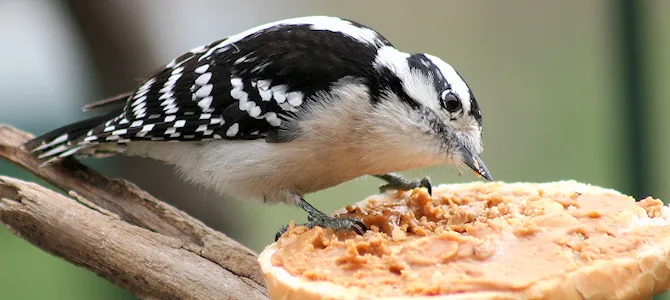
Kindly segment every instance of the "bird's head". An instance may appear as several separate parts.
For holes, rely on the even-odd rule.
[[[436,153],[457,165],[463,163],[472,168],[475,172],[488,180],[493,180],[491,175],[480,156],[483,151],[482,138],[483,123],[481,111],[473,93],[467,84],[454,68],[439,58],[429,54],[409,54],[401,52],[392,47],[388,47],[379,51],[374,65],[389,88],[386,92],[386,97],[395,97],[394,103],[403,103],[405,111],[409,110],[412,116],[410,130],[421,133],[425,139],[412,138],[416,140],[422,140],[438,147],[422,147],[431,152]]]

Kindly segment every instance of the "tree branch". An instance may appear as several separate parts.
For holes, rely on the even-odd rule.
[[[74,196],[76,201],[35,184],[0,176],[0,221],[10,227],[15,234],[48,252],[91,270],[141,297],[149,299],[267,299],[264,281],[254,252],[223,234],[212,229],[181,211],[153,197],[127,181],[108,178],[71,159],[40,167],[41,162],[20,146],[33,136],[8,126],[0,126],[0,156],[40,177]]]

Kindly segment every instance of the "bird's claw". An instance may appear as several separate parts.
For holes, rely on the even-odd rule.
[[[304,226],[309,228],[313,228],[317,226],[324,228],[330,228],[338,230],[352,230],[359,235],[363,235],[366,230],[367,232],[367,226],[361,221],[351,217],[343,217],[341,218],[331,217],[324,215],[313,215],[309,214],[307,223],[297,224],[294,226]],[[289,225],[285,225],[280,228],[275,237],[276,242],[288,229]]]
[[[384,193],[389,190],[411,190],[415,188],[423,187],[427,189],[428,193],[432,196],[432,185],[431,181],[429,177],[425,177],[420,180],[408,180],[398,176],[395,177],[382,178],[388,182],[388,183],[384,185],[380,186],[380,192]]]

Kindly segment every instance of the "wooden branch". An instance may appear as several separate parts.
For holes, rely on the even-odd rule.
[[[48,252],[91,270],[141,297],[149,299],[267,299],[264,281],[254,252],[223,234],[212,229],[181,211],[153,197],[127,181],[108,178],[71,159],[41,167],[41,162],[20,146],[33,136],[8,126],[0,126],[0,156],[42,178],[74,196],[76,201],[35,184],[0,176],[0,220],[17,235]]]

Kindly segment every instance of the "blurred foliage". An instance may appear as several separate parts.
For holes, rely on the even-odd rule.
[[[626,114],[619,109],[618,53],[615,48],[613,9],[608,1],[566,1],[536,2],[520,0],[500,2],[449,2],[427,1],[418,6],[415,2],[384,1],[384,13],[378,9],[382,1],[341,1],[335,2],[277,1],[270,10],[258,10],[267,2],[197,1],[199,5],[174,0],[168,1],[146,0],[130,5],[128,18],[146,18],[144,31],[161,59],[167,61],[183,50],[264,22],[300,15],[327,14],[354,19],[379,30],[399,48],[409,52],[427,52],[444,58],[462,74],[474,90],[484,115],[484,158],[495,179],[505,181],[547,181],[572,179],[627,191],[626,171],[619,163],[627,157],[618,147],[621,137],[618,127],[625,121],[612,117]],[[134,299],[130,295],[91,273],[44,253],[0,227],[0,299]],[[36,55],[22,55],[0,55],[0,63],[11,67],[0,71],[0,122],[13,124],[35,132],[41,132],[81,116],[76,107],[89,100],[96,87],[95,80],[88,77],[89,67],[85,62],[68,61],[55,70],[60,71],[67,67],[70,74],[52,88],[33,88],[33,74],[15,75],[13,70],[29,64]],[[649,113],[651,143],[649,159],[653,167],[651,195],[670,200],[670,159],[666,152],[670,147],[670,119],[665,116],[670,110],[670,25],[670,1],[644,1],[646,45],[645,62],[649,73],[647,86],[653,107]],[[206,199],[193,199],[188,212],[203,210],[219,212],[221,216],[240,215],[234,220],[208,220],[208,224],[228,231],[242,243],[257,251],[272,241],[277,228],[291,220],[302,221],[306,218],[298,209],[281,205],[222,203],[217,195],[207,195]],[[375,193],[381,181],[365,177],[306,197],[319,209],[331,211]],[[459,177],[454,167],[444,166],[404,173],[410,177],[432,176],[434,183],[477,181],[469,171]],[[72,49],[57,44],[60,38],[33,45],[43,51],[58,49],[75,57],[85,57],[76,39],[66,42]],[[32,176],[0,161],[0,174],[35,180]],[[125,160],[121,158],[93,163],[105,171],[105,167]],[[46,105],[50,110],[33,111],[34,104],[49,99]],[[178,14],[201,15],[196,25],[191,18],[175,18]],[[7,12],[7,0],[0,2],[0,20]],[[55,32],[71,30],[66,24],[51,30]],[[46,5],[49,1],[33,0],[53,9],[65,9]],[[240,10],[226,11],[222,8],[238,6]],[[24,25],[17,30],[38,30]],[[17,33],[12,42],[23,42]],[[18,80],[23,80],[23,88],[17,90]],[[166,28],[177,28],[177,34]],[[190,32],[199,32],[196,39]]]

